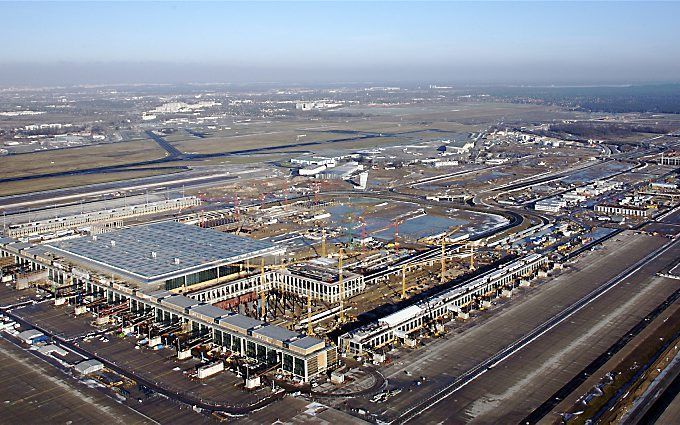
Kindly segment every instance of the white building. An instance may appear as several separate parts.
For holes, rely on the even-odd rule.
[[[333,168],[342,157],[316,156],[302,156],[304,157],[293,158],[290,160],[291,164],[302,166],[325,165]]]
[[[631,206],[615,205],[606,205],[602,204],[600,205],[596,205],[593,209],[597,212],[603,213],[611,215],[631,216],[636,217],[648,217],[652,215],[653,209],[644,208]]]
[[[455,166],[459,165],[459,162],[454,160],[449,160],[447,161],[436,161],[434,162],[434,166],[435,168],[439,168],[446,167]]]
[[[297,173],[301,176],[315,176],[324,171],[328,168],[326,165],[312,165],[304,168],[300,168]]]
[[[354,161],[351,161],[344,164],[337,166],[333,168],[329,168],[320,173],[319,172],[319,177],[323,179],[333,180],[337,179],[346,180],[350,179],[354,173],[358,172],[363,170],[363,166]]]
[[[90,360],[85,360],[77,364],[74,369],[78,374],[82,375],[86,375],[102,370],[104,367],[102,363],[98,361],[93,359],[88,359]]]
[[[274,285],[286,292],[305,297],[309,295],[314,299],[319,299],[331,303],[338,303],[341,297],[345,299],[352,297],[364,291],[365,285],[363,276],[344,270],[342,274],[342,286],[340,282],[340,277],[336,259],[316,259],[300,265],[290,266],[286,269],[278,270]]]
[[[567,206],[567,201],[555,198],[549,198],[542,200],[536,202],[534,208],[537,211],[553,212],[556,213]]]
[[[676,152],[669,153],[671,154],[662,153],[661,160],[661,165],[680,166],[680,153]]]

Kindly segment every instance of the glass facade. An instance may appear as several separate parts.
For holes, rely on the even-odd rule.
[[[165,281],[165,289],[167,290],[171,290],[180,287],[184,286],[184,277],[177,277],[179,278],[169,279]]]
[[[217,278],[217,268],[211,268],[213,269],[206,270],[199,272],[187,275],[186,278],[186,285],[188,286],[205,281],[212,280]]]
[[[300,376],[304,376],[304,364],[303,360],[298,358],[294,358],[294,368],[293,373]]]

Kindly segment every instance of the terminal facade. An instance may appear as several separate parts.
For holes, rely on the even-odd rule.
[[[267,255],[276,255],[280,250],[275,245],[174,222],[164,222],[115,231],[95,239],[81,238],[55,245],[33,245],[6,238],[0,239],[0,255],[22,265],[27,269],[43,273],[40,277],[47,277],[57,297],[67,298],[77,291],[79,299],[91,302],[102,301],[111,306],[142,315],[153,315],[156,323],[180,325],[210,339],[216,345],[233,355],[243,357],[271,367],[280,367],[283,371],[305,382],[335,367],[338,362],[337,348],[318,338],[302,334],[243,315],[219,308],[205,302],[182,295],[175,291],[189,285],[208,270],[206,279],[198,279],[196,283],[219,279],[219,272],[226,267],[236,267],[235,262]],[[205,245],[200,255],[210,255],[209,249],[223,250],[221,258],[192,258],[187,250],[172,248],[177,239],[189,238],[194,245]],[[138,262],[134,256],[149,249],[151,242],[140,240],[128,249],[123,250],[123,244],[132,244],[135,238],[152,235],[159,251]],[[183,284],[167,290],[168,280],[182,280]],[[154,265],[154,261],[165,261],[161,265],[146,270],[144,264]],[[164,246],[168,252],[160,253]],[[108,262],[99,261],[105,257]]]

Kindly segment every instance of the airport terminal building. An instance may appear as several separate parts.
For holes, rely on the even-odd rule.
[[[399,341],[403,342],[414,339],[413,335],[419,330],[428,325],[447,317],[449,318],[458,314],[465,313],[465,309],[473,303],[486,298],[488,300],[495,297],[508,286],[513,287],[516,282],[523,279],[527,280],[536,275],[540,268],[547,267],[548,260],[546,256],[538,254],[531,254],[482,275],[460,285],[404,308],[382,318],[340,336],[338,344],[343,352],[355,355],[359,355],[368,352],[373,353],[385,346]]]
[[[8,238],[0,239],[0,256],[14,258],[15,263],[42,272],[54,290],[64,296],[77,289],[90,298],[118,306],[126,304],[126,309],[143,314],[152,313],[157,323],[182,324],[212,339],[213,343],[223,347],[233,353],[271,366],[279,365],[283,371],[306,381],[334,367],[338,362],[337,349],[318,338],[305,335],[246,316],[216,307],[209,303],[178,294],[178,290],[194,285],[215,283],[238,270],[238,263],[254,258],[279,255],[284,250],[271,243],[233,235],[176,222],[159,222],[119,230],[104,234],[62,241],[47,245],[31,245]]]

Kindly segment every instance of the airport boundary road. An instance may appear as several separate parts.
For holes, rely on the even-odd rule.
[[[464,373],[443,389],[402,413],[401,417],[391,423],[402,424],[407,423],[450,396],[505,360],[525,347],[603,295],[644,266],[675,246],[680,240],[675,239],[647,255],[637,262],[628,267],[617,275],[566,308],[505,348]]]

